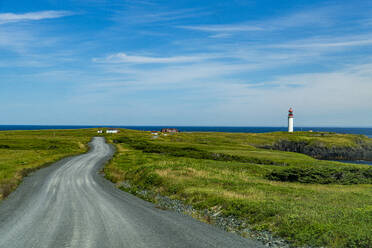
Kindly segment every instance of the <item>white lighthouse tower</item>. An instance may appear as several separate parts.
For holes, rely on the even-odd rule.
[[[292,133],[294,130],[294,120],[293,109],[291,108],[289,109],[288,120],[288,132]]]

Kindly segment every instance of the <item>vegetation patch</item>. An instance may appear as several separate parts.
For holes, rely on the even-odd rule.
[[[372,202],[371,167],[364,165],[358,165],[319,160],[303,154],[278,150],[270,148],[275,142],[285,139],[312,140],[329,147],[336,146],[354,147],[358,145],[359,135],[350,135],[306,133],[237,134],[221,133],[181,133],[167,136],[159,135],[155,140],[150,132],[123,130],[118,136],[106,136],[111,142],[115,142],[120,148],[110,164],[104,168],[105,176],[119,186],[124,182],[130,182],[132,192],[150,191],[186,203],[199,211],[217,209],[220,216],[230,216],[248,223],[255,230],[260,232],[266,230],[287,240],[295,247],[372,247]],[[213,153],[221,154],[219,159],[210,155]]]
[[[181,133],[165,136],[159,135],[155,140],[150,132],[121,130],[120,134],[104,134],[110,142],[116,143],[118,150],[112,161],[104,169],[105,176],[120,187],[124,181],[131,183],[133,192],[147,190],[192,205],[196,210],[217,209],[220,216],[233,216],[248,223],[256,231],[266,230],[291,242],[292,246],[331,247],[372,247],[372,203],[371,166],[348,164],[317,159],[315,147],[321,149],[332,158],[345,159],[347,154],[355,154],[362,148],[367,150],[372,140],[359,135],[347,135],[328,133],[297,132],[290,134],[281,132],[261,134],[199,133]],[[8,131],[0,133],[0,198],[8,195],[29,172],[67,156],[84,152],[86,148],[85,144],[97,133],[92,129],[82,130]],[[367,156],[365,151],[357,156]],[[347,151],[340,157],[340,151]],[[280,143],[283,147],[274,147]]]
[[[343,184],[347,185],[354,184],[372,184],[372,168],[357,168],[349,167],[333,168],[321,167],[317,168],[312,167],[308,168],[288,168],[281,170],[274,170],[267,175],[267,179],[286,182],[312,183],[317,184]]]
[[[85,152],[88,148],[83,144],[87,144],[90,139],[95,134],[95,130],[91,129],[84,130],[54,130],[32,131],[0,131],[0,200],[7,196],[16,189],[23,177],[27,176],[31,172],[59,160],[64,157]]]
[[[179,157],[186,157],[198,159],[207,159],[219,161],[232,161],[250,163],[260,164],[277,165],[286,165],[283,163],[277,163],[274,161],[252,157],[247,157],[241,156],[222,153],[212,152],[204,150],[189,146],[179,147],[180,146],[165,145],[150,143],[152,142],[140,141],[141,142],[125,137],[118,139],[114,139],[114,143],[125,143],[129,145],[133,148],[142,151],[146,153],[157,153],[162,154]]]
[[[283,151],[287,151],[301,153],[311,156],[318,159],[335,160],[372,160],[372,144],[371,140],[366,137],[362,136],[355,136],[348,138],[353,138],[350,143],[329,143],[324,140],[324,136],[317,136],[312,138],[308,138],[288,137],[288,139],[281,139],[277,141],[272,145],[267,145],[262,147],[269,148]],[[337,134],[329,134],[335,136]],[[324,132],[319,135],[324,135]],[[322,139],[318,137],[322,137]]]

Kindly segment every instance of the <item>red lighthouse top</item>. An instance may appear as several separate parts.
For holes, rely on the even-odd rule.
[[[291,108],[290,107],[288,117],[293,117],[293,109]]]

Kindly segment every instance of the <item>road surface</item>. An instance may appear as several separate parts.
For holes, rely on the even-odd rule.
[[[97,173],[101,167],[113,155],[113,148],[102,138],[94,138],[90,144],[91,148],[88,153],[70,158],[64,159],[49,167],[41,170],[26,178],[18,189],[0,204],[0,248],[57,248],[61,247],[76,248],[164,248],[168,247],[181,248],[200,248],[219,247],[223,248],[256,247],[262,247],[259,243],[246,239],[234,234],[224,232],[212,226],[174,212],[158,209],[152,204],[118,189]]]

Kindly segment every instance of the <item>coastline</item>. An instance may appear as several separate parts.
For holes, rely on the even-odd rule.
[[[217,132],[240,133],[259,133],[280,132],[287,131],[287,127],[279,127],[241,126],[184,126],[162,125],[164,126],[156,125],[143,126],[139,125],[0,125],[0,131],[15,131],[38,130],[63,130],[99,128],[106,128],[110,127],[128,129],[142,131],[151,131],[156,130],[158,131],[165,127],[174,127],[183,132]],[[366,135],[367,137],[372,138],[372,127],[295,127],[295,131],[309,131],[311,130],[315,132],[331,132],[343,134],[357,134]]]

